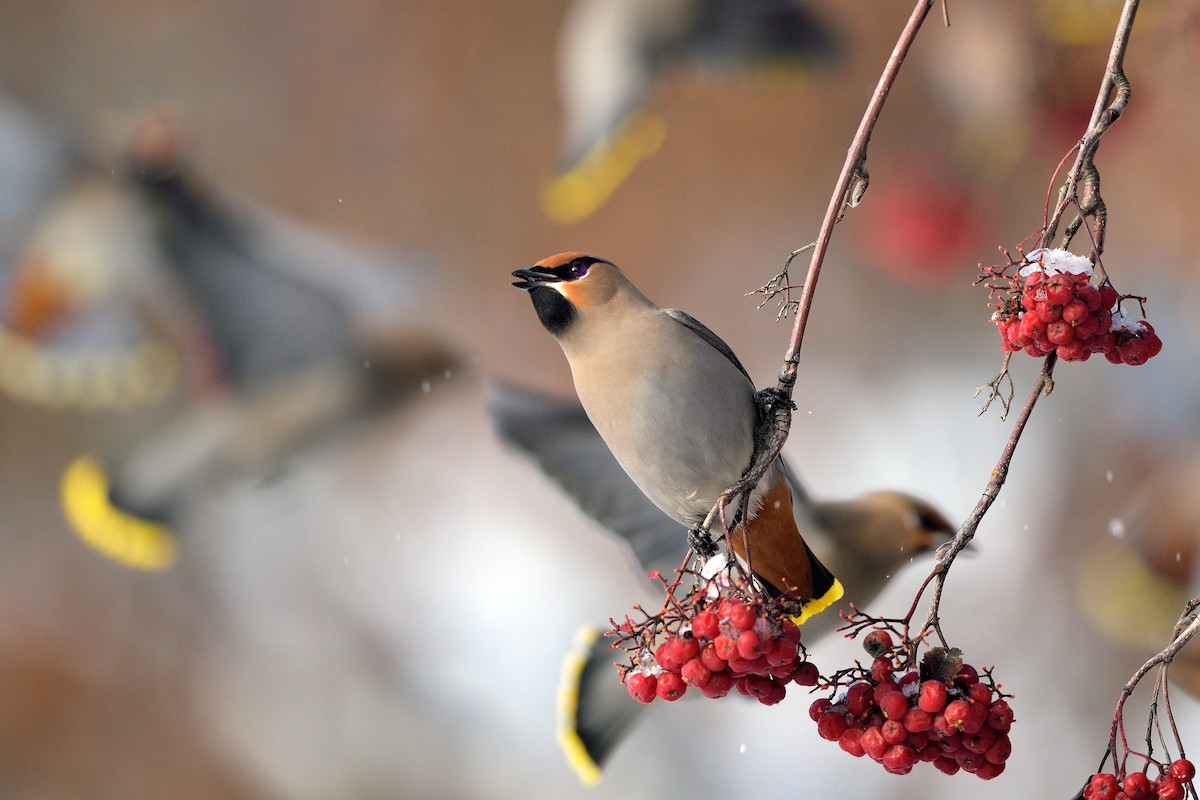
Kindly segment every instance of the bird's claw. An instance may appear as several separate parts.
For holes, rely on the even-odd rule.
[[[698,524],[690,528],[688,534],[688,543],[692,551],[702,558],[706,560],[714,556],[718,552],[718,548],[707,531],[703,530]]]
[[[797,407],[790,397],[777,387],[772,386],[762,389],[756,393],[756,401],[765,414],[769,414],[776,406],[785,406],[794,411]]]

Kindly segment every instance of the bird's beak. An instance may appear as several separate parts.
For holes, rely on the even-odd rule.
[[[544,267],[535,267],[528,269],[520,269],[511,273],[512,277],[521,279],[511,284],[516,287],[528,291],[544,284],[561,281],[560,277]]]

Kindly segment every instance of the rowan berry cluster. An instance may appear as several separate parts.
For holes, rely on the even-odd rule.
[[[1197,772],[1194,764],[1186,758],[1180,758],[1169,764],[1155,764],[1159,770],[1158,776],[1153,778],[1143,771],[1124,774],[1100,773],[1093,775],[1084,787],[1082,795],[1085,800],[1183,800]]]
[[[680,698],[691,686],[709,698],[721,698],[735,688],[742,694],[751,696],[768,706],[783,700],[788,683],[814,687],[820,674],[808,659],[800,641],[800,628],[791,620],[788,601],[762,597],[751,587],[738,584],[723,574],[704,577],[696,588],[680,601],[672,597],[668,586],[668,601],[661,612],[635,624],[629,617],[613,629],[618,644],[629,655],[630,664],[622,668],[622,679],[634,699],[645,704],[659,698],[670,702]]]
[[[908,774],[919,762],[929,762],[946,774],[955,774],[961,769],[987,781],[1002,773],[1012,748],[1007,734],[1014,720],[1011,708],[987,673],[982,681],[977,669],[962,662],[960,651],[936,647],[927,652],[918,669],[903,670],[899,655],[887,630],[874,630],[864,638],[864,646],[876,656],[869,670],[861,668],[846,671],[835,684],[840,688],[834,697],[815,700],[809,712],[822,738],[838,742],[842,749],[856,757],[868,756],[893,774]]]
[[[1162,343],[1149,322],[1132,318],[1121,309],[1121,303],[1130,297],[1121,297],[1107,280],[1098,285],[1092,283],[1094,268],[1088,259],[1062,250],[1039,249],[1029,253],[1015,277],[1007,277],[1008,284],[997,300],[992,318],[1001,336],[1001,350],[1008,352],[1024,351],[1035,358],[1054,352],[1064,361],[1085,361],[1095,353],[1103,354],[1110,362],[1140,365],[1160,352]]]

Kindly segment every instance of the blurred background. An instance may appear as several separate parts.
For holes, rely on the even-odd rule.
[[[1165,350],[1143,367],[1063,363],[1023,438],[1002,496],[979,530],[977,557],[955,564],[942,610],[945,633],[1015,694],[1014,756],[994,783],[922,769],[898,779],[819,740],[799,692],[772,709],[730,699],[660,708],[632,734],[596,789],[581,788],[555,745],[555,684],[576,628],[654,598],[623,554],[530,464],[498,442],[486,413],[486,384],[495,378],[570,397],[569,369],[508,273],[558,251],[586,250],[620,263],[650,298],[699,317],[731,345],[760,385],[772,384],[789,332],[750,293],[814,236],[855,127],[908,10],[908,4],[810,3],[800,59],[759,59],[764,41],[711,29],[699,46],[633,47],[703,3],[580,2],[111,2],[0,0],[0,277],[5,313],[0,410],[0,793],[7,798],[429,798],[743,796],[762,791],[854,797],[1069,797],[1100,761],[1118,691],[1134,668],[1163,645],[1185,598],[1196,594],[1200,442],[1196,252],[1200,8],[1195,3],[1145,4],[1125,62],[1134,97],[1096,156],[1110,217],[1104,263],[1120,292],[1142,295]],[[870,143],[870,192],[836,230],[804,347],[789,454],[816,496],[842,497],[885,486],[924,496],[959,521],[974,507],[1011,427],[972,394],[998,372],[1002,360],[977,269],[1038,230],[1056,167],[1090,115],[1120,5],[1112,0],[951,4],[952,28],[930,17]],[[64,470],[83,454],[128,477],[153,515],[177,532],[176,565],[167,571],[134,571],[98,555],[71,532],[58,497]],[[638,108],[646,135],[613,166],[581,159],[600,185],[556,184],[603,133]],[[198,279],[239,274],[241,257],[300,272],[303,286]],[[870,610],[900,615],[930,561],[905,569]],[[812,657],[828,671],[861,656],[857,643],[823,640]],[[1196,700],[1172,694],[1182,732],[1200,731]],[[1012,368],[1019,403],[1040,366],[1018,354]]]

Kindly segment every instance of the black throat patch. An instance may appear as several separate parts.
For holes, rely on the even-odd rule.
[[[549,332],[557,337],[562,335],[575,319],[576,311],[569,301],[558,291],[548,286],[535,286],[530,291],[530,296],[540,321]]]

